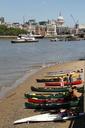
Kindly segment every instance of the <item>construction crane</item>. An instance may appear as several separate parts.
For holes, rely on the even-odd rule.
[[[75,28],[77,29],[79,25],[79,22],[78,18],[76,22],[72,14],[71,15],[71,19],[72,17],[74,24],[75,22]]]

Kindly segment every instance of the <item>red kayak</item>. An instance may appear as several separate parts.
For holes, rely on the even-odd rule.
[[[35,103],[64,103],[65,101],[65,99],[64,98],[56,99],[44,99],[32,98],[28,98],[28,102]]]
[[[78,80],[71,82],[72,83],[64,81],[64,85],[66,86],[67,85],[75,85],[82,84],[84,82],[81,80]],[[61,86],[61,82],[47,82],[46,81],[45,86]]]

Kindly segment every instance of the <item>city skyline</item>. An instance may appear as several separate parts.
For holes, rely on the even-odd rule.
[[[63,0],[51,0],[53,1],[47,0],[34,0],[36,1],[32,0],[13,0],[15,1],[11,0],[0,0],[1,4],[0,2],[0,17],[4,17],[6,22],[18,22],[23,23],[23,17],[25,21],[28,21],[30,19],[36,19],[36,21],[41,21],[48,20],[57,19],[58,15],[59,17],[59,13],[60,11],[62,15],[64,18],[66,26],[67,25],[74,25],[74,22],[71,16],[72,15],[74,17],[75,23],[78,19],[80,24],[85,24],[84,13],[83,13],[85,9],[84,10],[85,1],[83,0],[70,0],[72,1],[65,0],[61,1]]]

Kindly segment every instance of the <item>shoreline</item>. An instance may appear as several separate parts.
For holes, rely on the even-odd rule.
[[[18,36],[10,36],[6,35],[8,36],[4,35],[6,36],[2,35],[4,36],[0,36],[0,39],[4,39],[7,38],[11,39],[12,38],[16,38]]]
[[[84,66],[85,61],[70,61],[72,62],[68,62],[60,64],[56,64],[51,66],[45,67],[41,69],[35,73],[30,76],[27,77],[26,80],[21,83],[19,83],[21,84],[9,92],[10,94],[3,99],[0,103],[0,128],[24,128],[28,127],[28,124],[23,124],[14,126],[13,123],[15,120],[30,116],[39,114],[39,112],[34,112],[33,110],[29,109],[24,109],[24,104],[25,100],[24,97],[24,93],[32,91],[30,89],[30,88],[32,85],[37,87],[38,86],[41,84],[36,82],[36,78],[41,78],[46,75],[47,72],[52,71],[69,70],[69,69],[72,70],[77,70],[85,67]],[[39,123],[37,126],[39,128],[47,127],[49,128],[56,127],[57,124],[58,127],[65,128],[69,128],[70,124],[70,121],[65,121],[67,122],[59,123],[61,122],[53,123],[55,122],[45,123]],[[35,122],[34,124],[30,124],[29,127],[30,128],[36,128],[36,124]],[[80,126],[79,128],[81,128]]]
[[[30,76],[38,72],[41,72],[39,71],[45,68],[49,68],[47,67],[53,66],[58,64],[62,64],[60,63],[53,62],[44,64],[40,65],[42,64],[34,65],[32,70],[28,71],[26,71],[24,75],[15,81],[12,85],[13,86],[1,86],[0,93],[0,101],[4,99],[6,96],[11,95],[9,93],[13,90],[19,86]],[[34,68],[34,67],[38,67],[39,68]],[[64,63],[63,61],[62,63]]]
[[[23,77],[21,77],[15,81],[12,85],[13,86],[8,85],[10,86],[0,86],[0,101],[4,99],[6,96],[10,95],[9,92],[10,92],[19,86],[30,76],[38,72],[44,68],[48,67],[49,66],[53,65],[56,63],[48,64],[50,63],[43,65],[38,65],[40,64],[33,66],[33,69],[28,71],[26,71],[24,75],[21,76]],[[35,67],[37,68],[34,68]]]

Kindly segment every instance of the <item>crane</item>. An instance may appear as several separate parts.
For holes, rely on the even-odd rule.
[[[75,24],[75,28],[78,28],[79,24],[79,21],[78,18],[76,22],[72,14],[71,15],[71,16]]]

